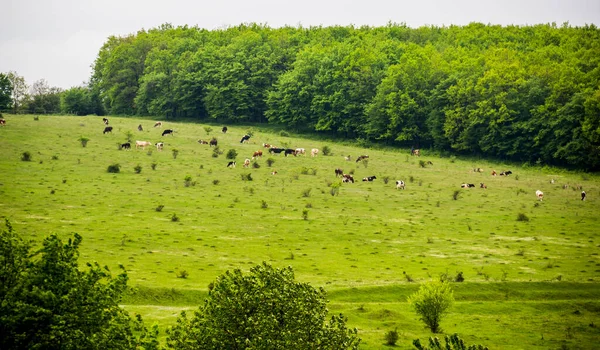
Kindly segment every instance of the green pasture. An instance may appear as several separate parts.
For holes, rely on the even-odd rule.
[[[52,231],[66,238],[76,231],[84,237],[80,261],[96,261],[116,271],[121,264],[126,268],[135,291],[123,301],[127,309],[163,326],[173,324],[179,311],[200,304],[210,282],[230,268],[248,269],[264,260],[275,266],[293,266],[297,280],[324,287],[330,294],[330,311],[347,314],[350,326],[358,328],[366,350],[384,348],[384,333],[397,327],[401,336],[398,348],[410,348],[413,338],[430,336],[405,301],[421,282],[439,279],[441,274],[452,279],[462,272],[464,283],[455,283],[457,302],[442,326],[447,333],[458,333],[469,342],[505,349],[593,348],[600,338],[600,267],[598,230],[600,226],[600,180],[597,175],[551,168],[519,166],[474,158],[439,157],[423,150],[420,158],[410,156],[408,149],[366,148],[351,142],[342,143],[322,138],[289,136],[268,126],[230,126],[226,134],[221,133],[221,125],[213,124],[208,136],[204,124],[163,122],[163,128],[153,128],[154,120],[109,117],[113,132],[105,134],[101,117],[34,116],[5,116],[8,124],[0,129],[0,215],[9,219],[18,233],[36,242]],[[164,151],[151,147],[144,150],[119,150],[117,145],[126,142],[128,132],[132,140],[165,141]],[[262,143],[307,149],[306,156],[269,155]],[[356,184],[342,184],[333,172],[336,167],[355,174]],[[264,152],[258,168],[241,166],[257,149]],[[222,154],[213,158],[213,148],[196,142],[216,136]],[[231,148],[238,152],[236,168],[227,168],[226,155]],[[512,170],[513,176],[491,176],[490,171]],[[240,144],[241,137],[250,130],[254,134],[249,143]],[[111,164],[121,164],[120,174],[106,172]],[[405,180],[406,190],[396,190],[395,180]],[[161,137],[162,129],[175,129],[174,136]],[[369,155],[368,162],[355,163],[356,156]],[[362,177],[377,175],[375,182],[361,182]],[[460,189],[461,183],[476,183],[476,188]],[[579,186],[587,192],[587,201],[581,201]],[[309,155],[313,147],[322,150],[316,158]],[[534,194],[538,189],[545,193],[541,203]],[[31,161],[22,161],[23,152],[31,153]],[[86,147],[81,147],[80,137],[90,138]],[[324,157],[323,146],[328,146],[333,154]],[[267,157],[276,161],[268,168]],[[488,189],[478,188],[482,181]]]

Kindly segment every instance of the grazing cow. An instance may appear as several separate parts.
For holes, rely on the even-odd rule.
[[[106,126],[107,125],[109,124],[109,120],[107,118],[103,118],[103,122]]]
[[[4,119],[0,119],[0,124],[1,126],[5,126],[6,124],[6,120]]]
[[[551,184],[554,184],[555,182],[554,178],[553,180],[552,178],[550,181]]]
[[[487,185],[483,184],[485,183],[480,183],[480,188],[487,189]]]
[[[255,151],[253,154],[252,159],[254,159],[258,157],[262,157],[263,153],[261,150],[257,150],[259,151]]]
[[[138,131],[143,131],[143,128],[141,124],[139,125],[138,126]]]
[[[311,152],[311,157],[316,157],[318,155],[319,151],[319,150],[315,148],[316,149],[312,149]]]
[[[371,176],[363,178],[363,180],[361,181],[368,182],[366,181],[371,182],[375,179],[376,179],[376,176]]]
[[[283,148],[279,148],[273,147],[269,149],[269,153],[274,154],[272,153],[279,154],[285,150]]]
[[[154,127],[162,127],[162,122],[158,121],[156,123],[155,121]]]
[[[156,145],[156,147],[158,151],[162,151],[164,147],[164,143],[162,142],[157,142]]]
[[[473,172],[480,172],[480,173],[484,171],[482,168],[475,168],[474,167]]]
[[[414,156],[420,157],[420,149],[411,149],[411,155]]]
[[[570,186],[568,184],[564,184],[562,188],[565,189],[566,189]]]
[[[342,177],[342,182],[347,183],[354,183],[354,179],[352,175],[348,174],[343,174]]]
[[[341,168],[337,168],[336,170],[335,168],[335,173],[336,177],[341,176],[343,176],[343,170]]]
[[[217,139],[213,137],[210,141],[209,144],[209,146],[214,146],[216,147],[218,143]]]
[[[581,199],[583,202],[586,198],[586,193],[587,192],[583,191],[581,193]]]
[[[537,190],[536,193],[536,197],[541,201],[543,200],[543,196],[544,196],[543,192],[539,190]]]
[[[199,139],[197,142],[201,144],[209,144],[209,142],[204,140]]]
[[[345,157],[344,157],[346,161],[351,161],[351,156],[349,155]]]
[[[234,161],[230,161],[227,165],[228,168],[235,168],[236,164],[236,162]]]
[[[263,147],[266,148],[271,148],[275,146],[271,146],[273,145],[267,143],[263,143]]]
[[[404,191],[405,187],[405,182],[401,180],[397,180],[396,183],[396,188],[399,189],[403,189]]]
[[[508,170],[510,171],[504,171],[499,174],[501,176],[508,176],[512,174],[512,171]]]
[[[491,175],[493,176],[497,176],[497,172],[494,170],[492,170]]]
[[[165,129],[162,133],[163,138],[165,135],[169,135],[169,134],[173,136],[174,134],[174,130],[172,129]]]
[[[250,137],[250,135],[246,135],[248,134],[244,135],[240,141],[240,143],[248,142],[248,141]]]
[[[356,161],[357,162],[359,162],[365,159],[367,159],[370,157],[367,155],[362,155],[358,157]]]
[[[250,164],[251,160],[249,159],[245,159],[243,166],[244,168],[248,168]]]
[[[305,149],[303,148],[297,148],[295,151],[296,155],[305,155]]]
[[[296,156],[296,152],[295,149],[285,149],[284,154],[286,157],[290,154],[294,154],[292,155]]]
[[[120,149],[129,149],[131,148],[131,144],[128,142],[125,143],[120,145]]]
[[[277,173],[277,171],[273,171],[272,173],[271,171],[271,175],[276,175]]]
[[[112,126],[108,126],[104,128],[103,134],[110,133],[112,132],[113,128]]]
[[[475,186],[474,184],[470,184],[464,183],[465,184],[461,184],[461,188],[474,188]]]
[[[148,146],[152,146],[152,143],[147,141],[136,141],[136,149],[140,148],[144,149]]]
[[[226,133],[228,129],[226,126],[223,126],[222,131],[222,133]]]

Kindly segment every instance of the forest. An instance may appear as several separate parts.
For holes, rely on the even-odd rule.
[[[61,92],[61,112],[71,114],[97,114],[153,116],[170,120],[183,119],[212,123],[278,123],[290,131],[323,133],[369,145],[374,143],[488,157],[534,165],[550,165],[596,171],[600,169],[600,31],[593,25],[577,27],[552,23],[527,26],[504,26],[476,23],[460,26],[410,28],[403,24],[390,23],[384,27],[354,26],[272,28],[258,24],[247,24],[215,30],[166,24],[127,36],[108,38],[98,54],[88,88],[77,87]]]

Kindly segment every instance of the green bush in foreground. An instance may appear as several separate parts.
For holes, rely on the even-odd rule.
[[[441,331],[440,322],[443,316],[454,302],[453,292],[448,282],[431,282],[421,285],[419,290],[408,298],[408,301],[429,329],[434,333],[438,333]]]
[[[267,263],[253,267],[247,275],[238,270],[228,271],[222,275],[211,285],[208,296],[203,305],[189,319],[184,310],[177,321],[177,325],[168,330],[167,344],[170,348],[181,349],[345,349],[357,349],[360,342],[356,329],[347,329],[346,320],[342,315],[334,315],[327,322],[326,294],[323,288],[316,289],[306,283],[295,282],[292,268],[275,269]]]
[[[7,220],[5,229],[0,232],[0,349],[134,349],[141,346],[147,349],[155,349],[158,345],[156,338],[159,330],[155,327],[150,333],[143,325],[140,317],[136,322],[118,305],[127,287],[127,274],[123,271],[114,278],[106,267],[102,268],[98,263],[88,264],[86,271],[80,271],[78,267],[79,247],[83,238],[77,234],[65,244],[55,235],[51,235],[45,239],[41,248],[34,251],[13,229]],[[140,332],[140,339],[133,336],[134,330]]]
[[[417,349],[422,350],[488,350],[488,348],[481,345],[475,345],[467,346],[461,338],[456,333],[450,336],[445,335],[445,344],[446,345],[442,346],[438,337],[429,337],[429,347],[425,347],[421,344],[419,339],[414,340],[413,344]]]

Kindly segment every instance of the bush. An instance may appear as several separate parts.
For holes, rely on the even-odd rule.
[[[241,179],[244,181],[253,181],[253,179],[251,173],[246,173],[248,174],[241,174]]]
[[[238,154],[236,150],[235,149],[231,149],[227,152],[226,157],[226,158],[232,160],[236,159],[236,158]]]
[[[86,137],[82,136],[77,140],[81,142],[82,147],[86,147],[88,142],[89,142],[90,139]]]
[[[172,222],[176,222],[180,221],[179,217],[174,213],[175,214],[172,214],[170,218]]]
[[[139,164],[135,166],[134,169],[135,173],[139,174],[140,172],[141,174],[142,168]]]
[[[186,187],[195,186],[196,182],[194,181],[190,175],[187,175],[184,179],[184,186]]]
[[[178,149],[172,149],[172,155],[174,159],[176,159],[178,155],[179,151]]]
[[[294,274],[291,267],[276,269],[266,263],[250,268],[247,274],[238,269],[226,272],[210,285],[208,295],[202,304],[190,319],[184,310],[174,326],[168,330],[167,344],[169,348],[185,349],[357,349],[360,342],[356,329],[347,329],[346,318],[341,315],[329,315],[326,305],[326,294],[323,288],[316,289],[308,284],[294,281]]]
[[[302,214],[303,221],[304,220],[308,220],[308,215],[309,211],[307,209],[303,209]]]
[[[110,173],[119,173],[120,171],[120,164],[115,163],[108,166],[107,171]]]
[[[32,160],[32,156],[30,152],[26,151],[27,152],[23,152],[21,156],[21,160],[24,161],[30,161]]]
[[[262,200],[261,203],[261,208],[263,209],[267,209],[268,207],[268,203],[264,200]]]
[[[445,341],[445,345],[442,345],[438,337],[429,337],[429,347],[425,347],[421,344],[419,339],[413,340],[413,345],[419,350],[488,350],[488,348],[484,346],[480,345],[475,345],[467,346],[461,338],[456,333],[448,337],[447,334],[444,339]]]
[[[386,345],[393,346],[395,346],[397,341],[398,341],[399,337],[397,330],[396,328],[395,330],[387,332],[385,335]]]
[[[459,197],[461,193],[460,190],[456,190],[454,191],[452,196],[453,200],[458,200]]]
[[[211,128],[213,127],[208,126],[204,126],[203,128],[205,131],[208,136],[213,129]]]
[[[152,162],[154,163],[151,163],[151,168],[152,170],[156,170],[157,163],[156,162]]]
[[[289,133],[287,131],[283,130],[281,131],[280,131],[279,135],[283,137],[289,137]]]
[[[182,271],[177,271],[176,273],[176,277],[178,278],[187,279],[187,278],[189,275],[189,273],[185,270],[180,270]]]
[[[275,161],[276,160],[272,158],[268,158],[266,161],[268,167],[271,167]]]
[[[332,154],[331,150],[329,146],[326,145],[322,147],[322,153],[325,157],[326,156],[332,155]]]
[[[441,331],[440,322],[442,318],[448,311],[454,301],[453,292],[449,284],[445,282],[431,282],[420,286],[419,290],[408,298],[408,301],[424,323],[433,333],[438,333]]]
[[[212,156],[213,158],[217,158],[221,153],[221,151],[219,147],[217,145],[213,150]]]
[[[257,162],[253,162],[252,165],[253,168],[256,169],[260,168],[260,164]]]
[[[527,215],[523,213],[519,213],[517,216],[517,221],[526,222],[530,221],[529,220],[529,219]]]
[[[310,193],[312,189],[310,188],[306,189],[302,191],[302,196],[305,197],[310,197]]]
[[[165,205],[158,205],[155,209],[155,211],[160,212],[163,210],[164,206]]]

